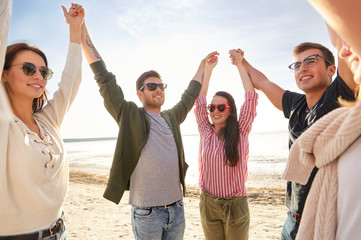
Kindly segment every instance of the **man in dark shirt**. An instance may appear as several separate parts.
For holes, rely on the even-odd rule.
[[[338,107],[338,99],[350,100],[354,100],[356,86],[353,80],[353,75],[344,61],[339,58],[336,78],[332,82],[332,77],[336,72],[336,68],[334,58],[332,52],[321,44],[306,42],[295,47],[293,54],[295,62],[288,67],[293,71],[298,88],[304,92],[303,94],[284,90],[276,84],[268,80],[266,76],[246,62],[245,64],[255,87],[265,93],[274,106],[283,112],[285,117],[289,119],[289,148],[297,138],[316,121],[324,115]],[[281,239],[295,239],[301,219],[305,202],[314,177],[317,171],[315,167],[306,185],[302,185],[295,182],[287,182],[286,199],[286,205],[289,211],[282,232]],[[335,47],[339,49],[340,43],[335,34],[329,29],[330,36]]]

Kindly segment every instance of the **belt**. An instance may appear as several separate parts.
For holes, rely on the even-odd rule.
[[[54,222],[52,226],[49,229],[41,230],[37,232],[29,234],[17,235],[12,236],[8,236],[0,237],[1,240],[38,240],[40,235],[41,238],[52,237],[54,236],[63,229],[64,229],[64,222],[62,218],[60,218],[55,222]]]
[[[166,205],[160,207],[168,208],[172,206],[177,205],[175,204],[179,202],[177,200],[176,202]]]
[[[301,217],[297,217],[295,214],[291,213],[291,216],[296,220],[299,222],[301,222]]]

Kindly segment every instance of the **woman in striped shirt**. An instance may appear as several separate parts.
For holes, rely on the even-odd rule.
[[[230,56],[232,63],[238,68],[242,81],[245,92],[245,100],[240,110],[239,118],[237,122],[237,110],[232,96],[225,92],[217,92],[214,96],[211,103],[208,107],[209,113],[212,123],[209,121],[207,108],[206,97],[210,78],[212,71],[217,64],[219,55],[216,51],[206,59],[202,89],[196,101],[195,113],[200,135],[199,170],[200,172],[199,185],[202,191],[200,199],[200,210],[202,225],[206,239],[248,239],[249,223],[249,211],[245,183],[247,176],[247,166],[249,150],[248,136],[251,130],[251,126],[256,114],[256,108],[258,95],[255,91],[251,81],[242,64],[244,52],[240,50],[230,50]]]

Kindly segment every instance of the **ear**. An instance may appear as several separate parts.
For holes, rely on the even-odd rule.
[[[143,93],[144,95],[143,91],[139,90],[137,90],[137,95],[140,101],[143,103],[144,96]]]
[[[6,82],[7,72],[6,70],[3,70],[1,77],[1,82],[4,83]]]
[[[328,76],[331,77],[336,73],[336,66],[334,65],[330,65],[331,66],[328,66],[327,70],[328,72]]]

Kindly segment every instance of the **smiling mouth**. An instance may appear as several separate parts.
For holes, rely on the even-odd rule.
[[[41,85],[37,84],[28,84],[28,86],[33,88],[42,89],[43,87]]]
[[[307,80],[312,78],[312,76],[304,76],[306,77],[301,77],[300,80],[301,81]]]

